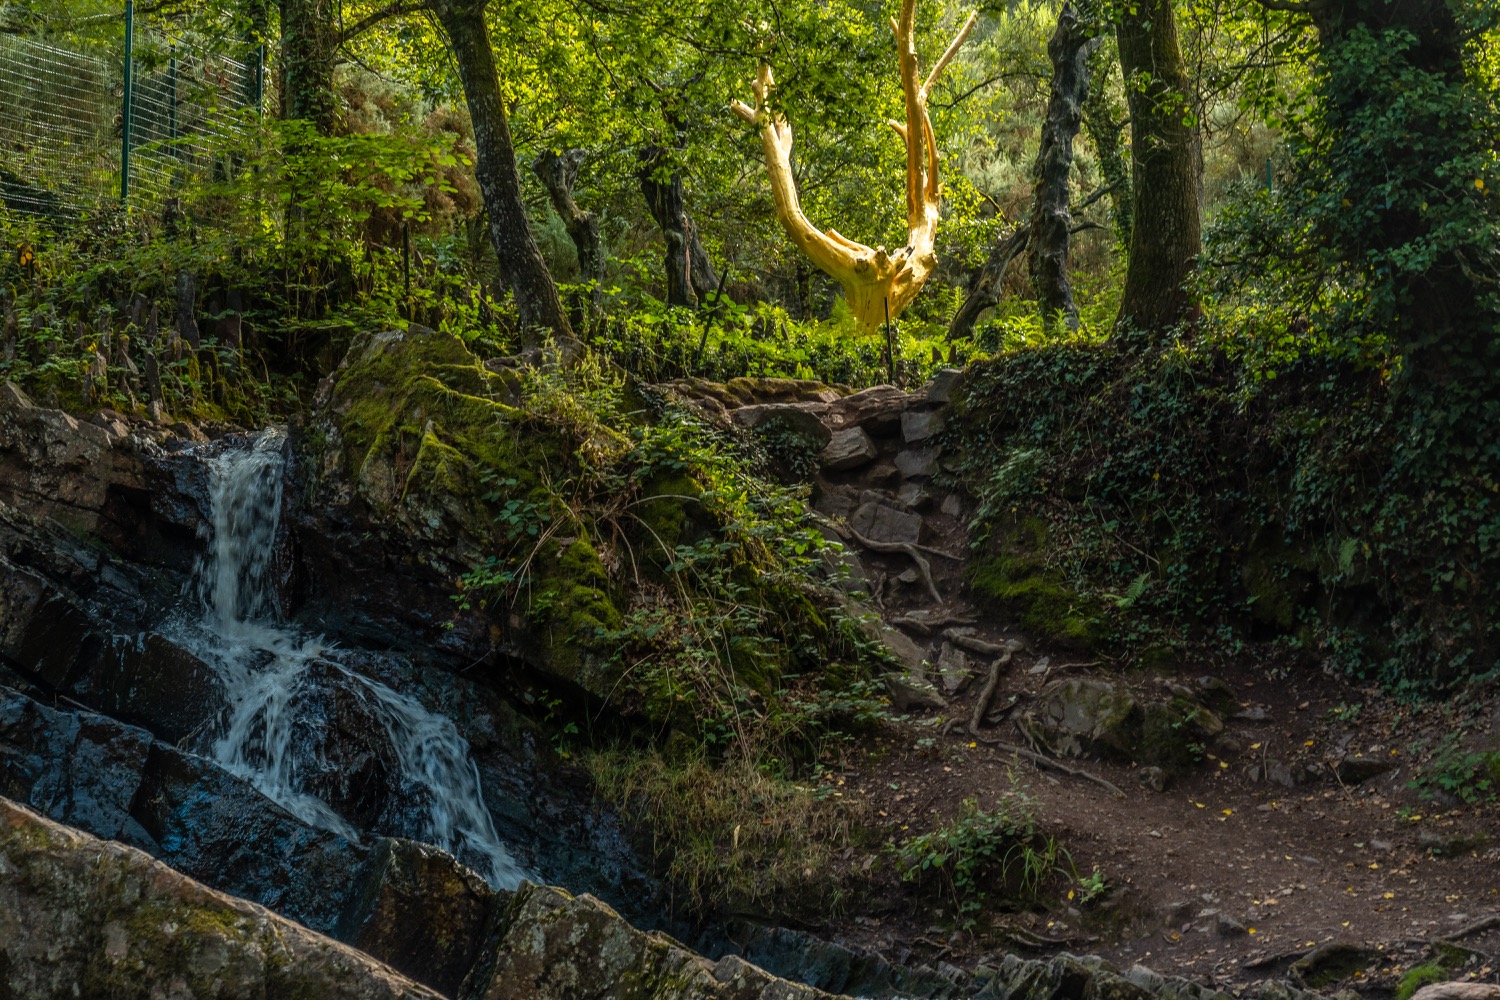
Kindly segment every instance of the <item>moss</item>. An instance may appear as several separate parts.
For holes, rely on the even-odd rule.
[[[703,528],[699,521],[699,505],[695,499],[703,493],[703,486],[687,473],[677,472],[655,476],[642,485],[642,500],[634,509],[639,529],[640,556],[645,563],[660,574],[672,560],[677,545],[691,543]]]
[[[595,547],[580,536],[566,543],[548,542],[536,558],[538,570],[534,584],[530,615],[544,630],[548,665],[559,675],[601,696],[606,696],[612,685],[603,670],[612,650],[606,647],[602,634],[619,630],[623,621],[610,593],[608,575]]]
[[[1044,523],[1035,517],[1016,521],[1008,530],[997,531],[996,554],[976,562],[970,572],[970,584],[974,591],[1002,602],[1019,615],[1022,625],[1032,633],[1087,648],[1099,642],[1103,635],[1102,623],[1092,611],[1089,601],[1065,582],[1060,573],[1046,565],[1048,534]]]

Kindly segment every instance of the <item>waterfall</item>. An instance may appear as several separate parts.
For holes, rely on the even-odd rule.
[[[515,888],[528,874],[514,860],[499,837],[482,798],[479,773],[468,746],[450,719],[432,712],[416,700],[340,663],[338,649],[283,622],[277,604],[274,571],[282,492],[284,433],[274,427],[261,433],[250,448],[221,450],[207,458],[212,533],[195,574],[196,610],[180,617],[173,637],[214,669],[223,685],[227,704],[212,752],[219,763],[308,824],[359,841],[361,830],[310,787],[310,773],[334,767],[318,737],[324,736],[337,697],[394,753],[395,773],[383,776],[383,827],[377,833],[406,836],[440,846],[481,871],[496,888]]]

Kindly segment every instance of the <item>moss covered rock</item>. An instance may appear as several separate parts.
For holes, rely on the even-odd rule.
[[[587,525],[567,522],[572,512],[555,501],[556,484],[577,474],[590,455],[620,452],[626,444],[617,433],[568,411],[567,401],[529,400],[523,409],[520,376],[508,369],[487,367],[458,337],[414,327],[372,335],[355,344],[340,368],[310,440],[318,455],[318,477],[326,493],[346,493],[349,507],[337,527],[363,528],[361,542],[377,550],[362,556],[334,550],[320,536],[306,539],[315,565],[324,564],[320,586],[357,604],[371,598],[350,580],[369,581],[370,562],[398,574],[385,603],[402,616],[401,602],[418,606],[427,629],[467,645],[466,654],[484,646],[605,699],[612,689],[603,634],[620,626],[617,598]],[[455,613],[451,599],[476,571],[516,583],[503,601],[488,593],[467,615]]]
[[[20,997],[85,996],[127,998],[174,997],[317,1000],[438,1000],[440,995],[407,979],[373,959],[255,905],[214,892],[130,847],[89,837],[56,824],[0,798],[0,995]]]
[[[990,555],[975,561],[969,571],[970,585],[975,595],[992,598],[1017,615],[1024,629],[1035,636],[1045,637],[1086,648],[1100,641],[1105,634],[1096,603],[1069,586],[1059,571],[1047,565],[1048,535],[1045,524],[1039,518],[1026,518],[996,531]]]

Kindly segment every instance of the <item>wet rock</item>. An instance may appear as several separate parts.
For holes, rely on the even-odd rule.
[[[352,682],[331,662],[317,661],[297,678],[297,689],[286,708],[294,720],[291,746],[295,748],[295,765],[301,788],[324,802],[358,829],[380,830],[399,825],[381,822],[394,805],[391,783],[401,772],[399,757],[382,722],[371,710],[362,687]]]
[[[72,831],[8,801],[0,800],[0,995],[19,997],[214,997],[226,1000],[313,996],[330,1000],[438,1000],[440,995],[406,979],[375,960],[252,904],[217,893],[130,847]]]
[[[95,656],[80,657],[69,688],[73,698],[107,715],[144,728],[165,742],[178,743],[209,727],[217,705],[222,704],[222,686],[210,666],[157,632],[130,637],[100,637],[95,640],[101,647]]]
[[[636,930],[603,903],[588,895],[573,897],[559,890],[524,884],[512,899],[488,951],[494,961],[481,982],[470,982],[471,994],[484,1000],[572,1000],[577,997],[627,996],[633,1000],[813,1000],[827,995],[817,990],[781,980],[732,955],[713,963],[689,951],[666,936]]]
[[[63,411],[38,407],[19,389],[10,385],[0,396],[0,499],[21,507],[38,510],[74,531],[87,532],[96,529],[113,468],[112,437],[100,427],[82,423]]]
[[[159,848],[152,853],[176,869],[221,891],[257,902],[318,931],[331,933],[358,887],[359,875],[370,851],[339,836],[311,828],[248,785],[205,760],[158,743],[151,748],[131,814]]]
[[[52,819],[108,839],[144,839],[144,834],[129,813],[152,741],[149,734],[97,715],[57,711],[7,688],[0,688],[0,795],[25,804]]]
[[[862,427],[854,426],[833,433],[829,441],[820,454],[819,458],[824,468],[830,471],[845,471],[857,468],[875,459],[878,455],[878,450],[870,436]]]
[[[862,536],[876,542],[887,543],[916,543],[920,538],[923,522],[919,515],[903,511],[884,503],[868,502],[861,505],[850,518],[850,526]]]
[[[925,392],[927,402],[938,404],[946,404],[952,401],[955,394],[962,385],[965,373],[963,369],[947,368],[937,372],[927,386]]]
[[[341,916],[334,936],[389,964],[398,971],[449,996],[457,996],[466,975],[477,958],[491,912],[500,897],[477,874],[458,863],[451,855],[430,846],[407,840],[386,838],[376,846],[363,887]]]
[[[901,413],[901,425],[903,441],[908,444],[916,444],[929,440],[942,430],[944,423],[942,413],[937,410],[925,408],[921,409],[907,409]]]
[[[32,679],[50,688],[57,688],[65,684],[93,630],[87,613],[38,574],[15,566],[0,555],[0,656],[13,663]]]
[[[940,450],[934,446],[908,449],[898,452],[894,458],[895,465],[901,476],[908,479],[934,476],[939,470],[938,461]]]

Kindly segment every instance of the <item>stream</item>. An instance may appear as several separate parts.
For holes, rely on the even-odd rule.
[[[217,762],[309,825],[360,842],[365,833],[408,837],[446,849],[482,874],[494,888],[513,889],[533,875],[517,863],[499,834],[481,793],[479,772],[468,745],[450,720],[409,697],[344,665],[338,647],[283,620],[275,587],[275,544],[280,525],[286,437],[282,429],[268,428],[247,447],[220,450],[205,457],[209,476],[210,534],[181,609],[165,624],[164,633],[213,668],[226,700],[210,750]],[[347,760],[333,759],[324,737],[329,725],[350,727],[350,719],[375,748],[350,777]]]

